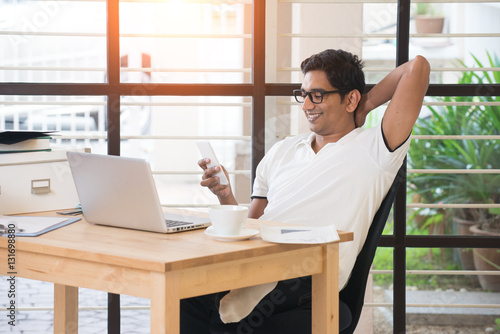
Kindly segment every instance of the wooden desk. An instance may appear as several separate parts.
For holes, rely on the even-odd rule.
[[[151,299],[151,333],[179,333],[179,300],[185,298],[237,288],[309,275],[313,276],[313,334],[338,333],[338,243],[318,245],[290,245],[267,243],[257,236],[250,240],[235,242],[217,241],[204,234],[202,230],[170,234],[162,234],[91,225],[83,220],[37,237],[15,237],[16,276],[54,283],[54,333],[78,333],[78,287],[82,287]],[[7,266],[8,237],[0,237],[0,251],[1,255],[0,274],[5,275],[10,271]],[[352,240],[352,233],[339,233],[342,242]],[[246,227],[259,228],[258,220],[248,219]],[[55,215],[52,211],[36,215]]]

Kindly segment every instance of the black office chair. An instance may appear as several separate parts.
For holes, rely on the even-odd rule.
[[[351,313],[352,319],[351,324],[346,328],[341,330],[340,334],[352,334],[358,324],[364,303],[367,280],[377,247],[380,239],[397,192],[402,177],[403,169],[401,168],[396,176],[394,181],[391,187],[375,215],[369,230],[365,241],[361,251],[358,255],[347,285],[339,292],[339,299],[347,305]]]

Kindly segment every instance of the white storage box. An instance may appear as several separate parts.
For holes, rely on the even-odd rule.
[[[49,152],[39,152],[0,154],[0,214],[13,214],[73,208],[80,204],[67,160],[66,151],[57,150]]]

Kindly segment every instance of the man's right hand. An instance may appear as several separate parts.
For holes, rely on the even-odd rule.
[[[198,164],[204,171],[200,185],[209,189],[217,196],[221,204],[232,204],[237,205],[236,201],[233,196],[230,184],[226,185],[221,185],[219,177],[215,175],[222,169],[228,180],[230,179],[227,172],[223,166],[219,166],[208,168],[207,164],[211,163],[209,159],[202,159],[198,161]]]

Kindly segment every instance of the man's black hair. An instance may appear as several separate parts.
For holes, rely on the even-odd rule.
[[[312,56],[304,60],[301,65],[301,69],[304,74],[313,70],[320,70],[325,72],[332,87],[336,89],[340,90],[340,95],[343,101],[345,94],[355,89],[357,89],[362,95],[365,88],[365,81],[364,74],[362,70],[363,64],[360,58],[347,51],[341,50],[328,49]]]

